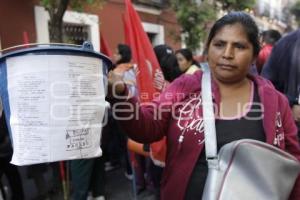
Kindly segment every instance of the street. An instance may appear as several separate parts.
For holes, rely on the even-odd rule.
[[[106,200],[128,200],[135,199],[133,193],[132,182],[125,177],[124,173],[124,169],[118,167],[118,169],[107,172],[106,177]],[[25,195],[25,200],[36,200],[37,190],[34,185],[33,180],[26,177],[26,167],[18,167],[21,173]],[[155,200],[154,195],[150,191],[146,190],[137,195],[136,200]],[[58,192],[50,194],[50,198],[47,198],[47,200],[63,200],[63,192]],[[50,181],[52,173],[50,169],[45,174],[45,178],[49,184],[47,189],[50,190]],[[7,180],[3,179],[4,185],[7,185]],[[7,191],[9,194],[10,192],[8,189]],[[10,197],[10,194],[7,195]],[[0,199],[1,200],[1,196]]]

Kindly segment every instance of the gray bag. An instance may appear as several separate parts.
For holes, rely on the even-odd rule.
[[[209,171],[206,182],[202,199],[205,200],[286,200],[288,199],[300,171],[300,163],[295,157],[273,146],[263,142],[249,139],[238,140],[224,145],[220,150],[219,154],[217,154],[217,148],[214,113],[211,91],[211,77],[208,65],[204,64],[202,67],[204,74],[202,80],[202,89],[203,111],[205,139],[205,148]]]

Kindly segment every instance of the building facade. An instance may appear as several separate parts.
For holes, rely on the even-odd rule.
[[[125,11],[125,7],[124,0],[107,0],[101,8],[89,6],[84,7],[84,12],[76,12],[68,9],[65,14],[63,19],[64,23],[64,41],[67,43],[75,43],[80,44],[85,40],[90,40],[93,44],[96,51],[100,50],[100,33],[108,44],[110,49],[114,50],[117,44],[124,42],[124,31],[122,17]],[[0,7],[0,45],[2,49],[22,44],[24,44],[24,40],[27,39],[29,43],[50,43],[50,38],[49,29],[48,25],[49,17],[48,13],[43,7],[39,5],[39,0],[2,0]],[[150,39],[153,45],[163,44],[166,43],[176,49],[181,47],[181,43],[175,40],[174,35],[180,35],[180,27],[177,23],[175,14],[165,0],[133,0],[134,6],[142,20],[142,24]]]
[[[290,12],[289,9],[294,2],[295,4],[295,0],[257,0],[257,7],[255,11],[254,11],[256,18],[257,23],[260,29],[260,30],[275,29],[279,30],[282,33],[288,32],[289,30],[290,32],[293,27],[293,17]]]

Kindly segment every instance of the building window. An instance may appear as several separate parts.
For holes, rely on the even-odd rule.
[[[89,40],[92,42],[95,51],[99,51],[100,49],[99,21],[98,16],[86,13],[80,13],[67,10],[63,18],[64,26],[64,43],[82,44],[82,41]],[[39,6],[35,6],[35,21],[37,33],[37,43],[49,43],[50,41],[49,27],[48,25],[50,17],[48,12],[44,8]]]
[[[80,45],[82,45],[84,41],[86,41],[90,40],[89,35],[89,27],[86,25],[74,24],[68,23],[64,23],[63,28],[63,42],[66,43],[70,43]]]
[[[152,44],[153,45],[155,46],[160,44],[164,44],[164,27],[162,25],[149,23],[145,22],[143,22],[142,25],[144,29],[144,30],[147,34]]]
[[[153,33],[147,33],[147,35],[152,45],[153,43],[154,45],[155,38],[157,34]]]

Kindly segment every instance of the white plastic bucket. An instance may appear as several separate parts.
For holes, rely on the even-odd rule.
[[[14,153],[11,163],[18,165],[25,165],[48,162],[95,157],[99,156],[103,153],[100,148],[100,143],[102,127],[104,121],[105,109],[108,103],[105,101],[106,91],[106,86],[107,68],[111,66],[111,61],[103,55],[94,51],[89,43],[79,47],[48,45],[27,48],[3,54],[0,60],[0,93],[6,118],[13,144]]]

